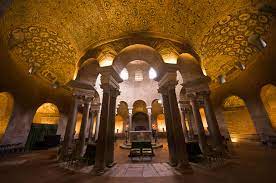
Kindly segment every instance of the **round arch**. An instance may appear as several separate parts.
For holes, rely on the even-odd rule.
[[[100,68],[99,64],[97,60],[93,58],[91,58],[82,63],[80,67],[76,76],[76,80],[89,84],[95,85],[97,78],[99,74],[99,68]]]
[[[145,101],[141,100],[137,100],[133,103],[133,107],[132,114],[134,114],[138,112],[142,112],[147,114],[147,108],[146,108],[147,106]]]
[[[137,131],[141,131],[148,130],[150,129],[149,124],[149,118],[147,114],[143,112],[136,112],[136,113],[132,115],[132,130]]]
[[[37,110],[33,120],[33,123],[40,124],[58,124],[60,116],[59,110],[57,106],[55,104],[51,103],[45,103],[41,105]]]
[[[0,142],[6,130],[8,126],[8,125],[13,109],[14,103],[14,99],[12,95],[10,93],[6,92],[1,92],[0,95]]]
[[[260,95],[267,112],[269,116],[271,123],[272,126],[275,130],[276,128],[276,86],[271,84],[264,85],[261,89]]]
[[[232,142],[253,140],[254,141],[259,139],[253,122],[243,99],[238,96],[235,95],[231,95],[226,98],[223,102],[222,106],[223,110],[223,115],[226,122],[227,129],[228,129]]]
[[[125,132],[124,131],[124,118],[120,115],[117,114],[115,118],[115,129],[114,133],[117,134]]]
[[[135,44],[127,47],[122,50],[121,51],[114,59],[112,64],[119,74],[121,72],[129,62],[136,60],[142,60],[146,62],[152,67],[154,68],[158,75],[158,73],[162,69],[164,62],[161,55],[153,48],[149,46],[140,44]]]

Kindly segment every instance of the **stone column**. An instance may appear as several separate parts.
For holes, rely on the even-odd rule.
[[[77,114],[78,110],[79,102],[78,96],[75,95],[72,104],[71,113],[70,119],[67,124],[65,133],[64,142],[62,149],[62,154],[61,158],[62,158],[68,154],[68,150],[72,145],[72,144],[74,137],[73,137],[75,130],[76,122],[77,118]]]
[[[159,89],[159,93],[163,94],[162,95],[164,111],[165,118],[166,130],[167,138],[169,153],[169,162],[171,166],[176,166],[177,164],[176,147],[174,136],[172,117],[171,117],[169,101],[168,95],[167,91],[163,89]]]
[[[129,127],[128,132],[131,131],[132,131],[132,108],[129,108],[129,126],[128,124]]]
[[[213,109],[210,99],[210,92],[206,91],[207,92],[202,92],[199,94],[203,96],[205,114],[206,116],[207,122],[210,132],[214,148],[220,151],[224,152],[225,150],[225,148],[223,144],[223,140],[221,135],[216,117],[214,112]]]
[[[196,123],[198,134],[198,138],[201,149],[203,154],[209,153],[209,148],[207,142],[207,140],[204,129],[200,114],[198,106],[196,99],[196,96],[192,95],[189,95],[191,107],[192,107],[193,114],[195,123]]]
[[[112,167],[114,164],[115,166],[114,157],[114,149],[115,131],[115,121],[116,105],[116,101],[117,97],[119,94],[119,90],[115,89],[112,89],[110,95],[110,101],[109,114],[108,123],[109,123],[108,127],[107,138],[107,149],[106,166],[108,167]]]
[[[193,119],[192,112],[190,111],[191,110],[186,108],[185,111],[186,109],[186,113],[187,115],[186,116],[188,125],[189,127],[189,131],[188,131],[190,139],[194,139],[195,138],[194,135],[193,123]]]
[[[114,141],[115,116],[116,102],[116,98],[118,94],[119,88],[119,82],[123,82],[119,75],[112,66],[109,66],[100,68],[101,72],[101,87],[103,90],[103,94],[101,111],[99,131],[96,147],[96,153],[95,164],[91,174],[100,175],[104,173],[106,165],[110,163],[110,158],[114,158],[109,154],[108,150],[114,151],[114,144],[109,142]]]
[[[89,114],[91,103],[92,98],[91,100],[91,98],[87,98],[86,100],[85,98],[85,101],[82,120],[80,131],[79,138],[78,150],[77,150],[79,158],[83,156],[85,152],[84,153],[85,145],[86,133],[85,133],[87,125],[87,123],[89,119]]]
[[[182,108],[181,109],[182,119],[181,117],[182,121],[182,124],[184,136],[187,141],[189,137],[188,135],[188,132],[186,124],[186,118],[185,120],[186,116],[185,110],[186,109]]]
[[[178,162],[177,167],[178,170],[183,172],[184,171],[188,171],[186,170],[191,169],[188,161],[188,157],[186,147],[185,139],[181,123],[181,119],[179,110],[178,105],[177,99],[175,91],[175,87],[177,83],[177,81],[173,80],[174,81],[169,81],[168,86],[168,95],[170,107],[170,111],[172,119],[174,125],[173,126],[175,138],[176,148],[177,158]]]
[[[97,137],[96,152],[96,156],[94,168],[93,170],[95,174],[100,174],[104,173],[105,166],[106,150],[107,144],[106,146],[107,140],[107,135],[109,110],[110,98],[110,85],[109,87],[106,83],[105,85],[102,84],[101,86],[103,90],[102,106],[101,111],[100,121],[98,139]]]
[[[152,131],[152,117],[151,119],[152,116],[151,111],[151,107],[147,107],[148,116],[149,120],[149,131]]]
[[[253,122],[254,122],[258,135],[259,135],[262,142],[266,142],[268,141],[267,136],[275,136],[275,132],[273,128],[269,117],[261,98],[260,94],[258,92],[258,94],[247,96],[247,98],[245,98],[245,103],[247,107]]]
[[[91,117],[90,121],[88,133],[88,141],[91,142],[92,142],[93,133],[94,121],[95,111],[91,111],[90,119]]]

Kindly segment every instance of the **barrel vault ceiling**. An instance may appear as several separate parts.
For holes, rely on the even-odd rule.
[[[12,59],[15,62],[28,72],[28,67],[33,66],[37,68],[36,75],[47,82],[52,83],[57,82],[64,84],[73,78],[77,68],[77,63],[87,50],[107,42],[135,33],[147,33],[151,35],[191,45],[201,58],[201,62],[203,67],[215,83],[217,76],[224,74],[232,78],[240,73],[235,66],[235,62],[239,61],[246,65],[258,51],[255,47],[248,43],[248,37],[254,33],[268,39],[271,34],[271,26],[273,22],[273,16],[256,10],[258,3],[273,3],[272,0],[261,1],[255,0],[143,0],[69,0],[65,1],[59,0],[31,0],[25,1],[19,0],[9,1],[1,0],[0,20],[2,43]]]

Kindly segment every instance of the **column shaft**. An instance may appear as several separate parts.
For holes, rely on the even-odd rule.
[[[96,112],[92,111],[91,114],[90,119],[91,117],[90,121],[88,133],[88,138],[89,142],[92,142],[93,131],[94,123],[94,113]]]
[[[186,124],[186,119],[185,121],[186,115],[185,110],[183,109],[181,110],[182,114],[182,123],[183,131],[185,139],[188,139],[188,132]]]
[[[107,153],[106,162],[106,166],[111,167],[113,166],[114,162],[114,149],[115,131],[115,118],[116,106],[116,102],[117,94],[113,92],[116,92],[117,91],[113,91],[110,97],[109,118],[108,119],[108,125],[107,143]]]
[[[168,144],[169,154],[169,160],[171,165],[177,165],[176,148],[176,146],[174,137],[174,133],[172,124],[172,120],[169,103],[169,99],[167,94],[163,94],[162,92],[162,96],[164,109],[165,118],[166,130]]]
[[[89,112],[91,103],[90,102],[86,102],[84,105],[84,108],[82,120],[80,131],[79,139],[78,152],[78,156],[82,157],[83,156],[85,152],[84,153],[85,146],[86,128],[89,117]]]
[[[190,167],[188,161],[188,157],[186,147],[185,139],[181,123],[180,113],[179,110],[176,95],[174,86],[169,89],[168,95],[169,97],[170,110],[172,118],[173,124],[174,133],[175,137],[176,149],[178,162],[177,167],[182,170],[188,167]]]
[[[103,95],[101,112],[100,121],[98,139],[97,137],[96,152],[96,157],[95,161],[94,170],[96,174],[100,174],[104,172],[105,167],[106,153],[107,134],[108,124],[109,109],[110,97],[110,92],[108,89],[104,88],[103,91]]]
[[[188,114],[186,116],[188,125],[189,127],[189,131],[188,131],[190,139],[194,139],[194,131],[193,126],[192,122],[193,124],[193,119],[192,114],[190,110],[187,110],[186,114]]]
[[[74,138],[73,136],[75,131],[76,122],[78,109],[78,103],[77,99],[74,99],[73,103],[71,110],[71,114],[70,119],[67,124],[66,129],[64,140],[62,156],[64,156],[68,154],[68,149],[72,146],[72,142]]]
[[[204,129],[200,114],[198,107],[198,105],[195,99],[191,99],[190,102],[190,103],[192,107],[194,118],[195,123],[196,123],[198,134],[198,138],[201,149],[203,154],[209,153],[208,152],[208,147],[207,140]]]
[[[224,151],[225,149],[223,145],[222,137],[220,132],[217,120],[210,100],[209,95],[205,95],[203,96],[204,102],[204,108],[207,121],[208,126],[210,130],[211,137],[212,139],[213,145],[216,149],[220,151]]]

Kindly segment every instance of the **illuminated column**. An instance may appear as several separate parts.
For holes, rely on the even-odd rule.
[[[92,138],[93,134],[92,135],[93,131],[94,121],[95,111],[91,111],[90,120],[89,128],[88,133],[88,141],[91,142],[92,142]]]
[[[194,119],[195,122],[197,127],[198,134],[198,138],[201,149],[203,154],[205,154],[209,152],[209,148],[207,142],[207,140],[204,129],[201,117],[195,95],[188,95],[188,96],[190,99],[190,103],[193,111]]]
[[[180,110],[181,108],[182,119],[181,117],[182,123],[183,131],[185,139],[188,140],[188,132],[186,124],[186,118],[185,120],[186,117],[185,108],[181,107]]]
[[[81,157],[83,156],[85,152],[84,153],[85,145],[85,138],[86,134],[85,134],[87,123],[89,119],[89,114],[91,103],[92,98],[88,97],[84,99],[84,107],[82,121],[80,129],[79,139],[78,150],[77,149],[78,153],[78,156]]]
[[[149,131],[152,131],[152,117],[151,110],[151,106],[150,106],[148,107],[147,108],[148,115],[149,123]]]
[[[189,127],[189,131],[188,131],[190,139],[194,140],[192,139],[196,138],[194,136],[193,121],[194,117],[193,119],[193,114],[189,108],[184,109],[186,110],[186,114],[187,114],[186,116],[188,125]]]
[[[66,129],[64,140],[64,143],[62,149],[61,159],[63,159],[68,153],[68,149],[71,148],[73,139],[74,138],[73,136],[75,129],[77,117],[78,108],[80,101],[79,103],[80,97],[74,94],[73,97],[71,112],[70,115],[71,113],[70,119],[67,124]]]
[[[129,109],[129,114],[128,112],[129,116],[129,130],[127,131],[133,131],[132,128],[132,106],[131,108],[129,107],[128,111]]]
[[[213,109],[210,99],[209,94],[210,96],[210,92],[208,91],[204,91],[199,93],[203,98],[204,104],[204,108],[207,121],[208,127],[209,128],[212,140],[214,146],[217,150],[222,151],[224,152],[225,150],[223,143],[222,136],[221,136],[217,120],[214,112]]]

